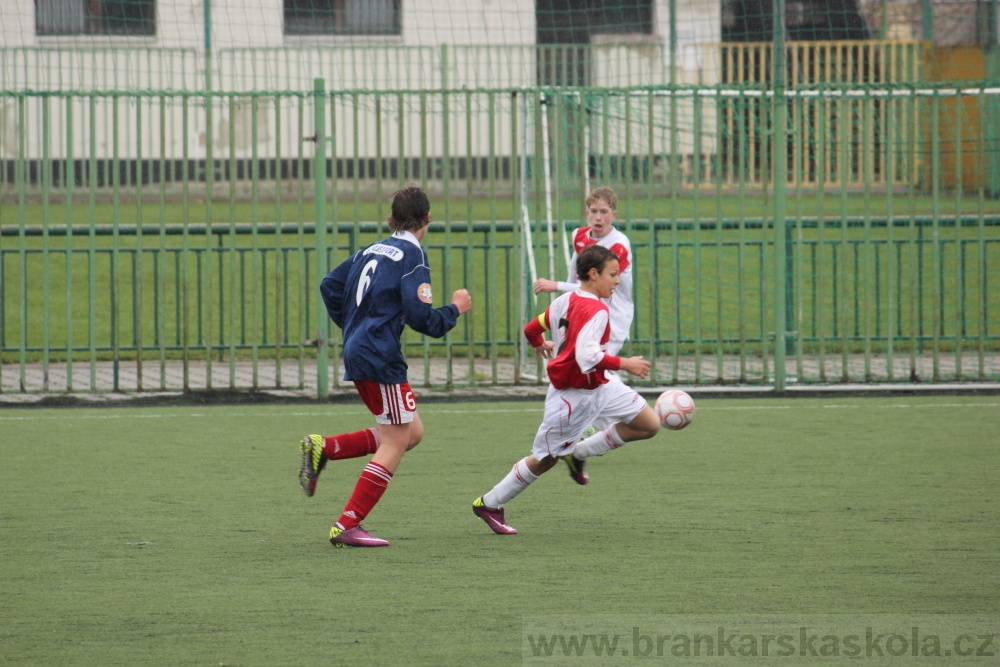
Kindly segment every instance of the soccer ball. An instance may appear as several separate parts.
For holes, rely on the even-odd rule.
[[[663,427],[673,430],[679,430],[685,428],[693,419],[695,412],[695,404],[690,395],[681,390],[671,389],[661,394],[655,404],[655,411]]]

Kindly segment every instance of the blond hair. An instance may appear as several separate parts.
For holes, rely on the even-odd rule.
[[[597,187],[590,192],[585,202],[586,208],[589,209],[592,204],[599,200],[605,201],[613,211],[617,211],[618,197],[612,188],[608,187]]]

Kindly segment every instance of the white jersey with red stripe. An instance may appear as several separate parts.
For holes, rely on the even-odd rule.
[[[612,251],[618,259],[620,284],[616,287],[610,299],[604,301],[610,309],[611,336],[608,349],[613,354],[617,354],[624,342],[628,337],[634,314],[632,262],[630,241],[626,235],[616,228],[612,228],[604,237],[598,239],[591,236],[589,226],[576,229],[573,239],[574,253],[570,261],[568,282],[558,282],[558,289],[562,292],[570,292],[576,289],[579,283],[576,273],[578,254],[589,245],[599,245]]]
[[[573,388],[592,389],[608,381],[603,369],[606,364],[606,348],[611,332],[608,307],[597,296],[578,290],[560,295],[538,319],[544,329],[548,329],[557,354],[547,365],[547,373],[552,384],[557,389]]]

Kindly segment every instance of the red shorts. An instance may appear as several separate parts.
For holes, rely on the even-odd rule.
[[[416,410],[416,396],[408,383],[396,384],[382,384],[372,381],[356,380],[354,383],[364,403],[375,417],[377,423],[397,425],[412,423]]]

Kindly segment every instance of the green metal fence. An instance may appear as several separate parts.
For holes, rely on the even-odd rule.
[[[279,378],[274,386],[304,387],[304,363],[315,365],[317,340],[312,336],[327,312],[317,309],[315,267],[326,267],[377,237],[376,224],[330,226],[333,243],[324,260],[317,265],[315,224],[176,225],[4,228],[0,253],[0,330],[7,375],[20,374],[19,385],[29,364],[82,364],[90,370],[89,382],[83,387],[66,386],[66,390],[97,388],[96,368],[99,360],[165,367],[167,360],[182,362],[182,389],[209,388],[191,386],[190,365],[225,364],[231,371],[229,387],[236,387],[235,362],[295,361],[299,371],[290,381]],[[496,261],[503,275],[517,276],[517,258],[512,243],[490,242],[497,225],[450,225],[451,233],[467,235],[465,245],[428,244],[428,253],[437,266],[456,265],[454,276],[437,275],[437,284],[477,284],[477,318],[466,318],[449,346],[452,354],[457,343],[480,354],[510,355],[521,328],[510,291],[487,289]],[[138,390],[166,389],[168,377],[161,372],[156,383]],[[437,355],[445,342],[428,340],[427,347]],[[491,384],[507,380],[491,376]],[[503,235],[511,238],[509,222]],[[262,388],[256,379],[250,388]]]
[[[1000,377],[1000,223],[989,174],[995,143],[983,122],[972,128],[956,111],[969,104],[988,119],[996,90],[912,87],[792,89],[784,96],[744,88],[325,91],[320,81],[312,92],[233,94],[0,92],[0,104],[17,134],[0,168],[0,392],[298,388],[322,395],[339,384],[336,331],[332,336],[315,287],[327,268],[385,232],[388,197],[397,186],[414,181],[431,191],[435,224],[428,241],[438,302],[465,285],[475,296],[475,310],[442,342],[409,335],[405,342],[417,385],[445,387],[539,382],[538,363],[526,363],[520,326],[548,301],[535,301],[528,287],[534,275],[565,276],[568,231],[581,222],[584,195],[591,186],[611,184],[621,197],[619,224],[634,242],[637,312],[630,349],[656,361],[650,384],[755,384],[996,380]]]
[[[651,384],[772,383],[774,295],[786,298],[791,380],[801,383],[996,380],[1000,368],[993,359],[1000,348],[1000,297],[994,272],[1000,264],[1000,216],[963,218],[825,221],[803,219],[788,226],[785,291],[774,291],[772,225],[758,220],[628,222],[635,255],[637,313],[629,349],[657,360]],[[4,228],[0,256],[0,334],[5,364],[0,369],[4,391],[146,391],[227,388],[305,388],[317,362],[317,341],[311,336],[325,316],[315,298],[316,237],[314,224],[154,225],[102,226]],[[433,386],[514,384],[513,367],[503,362],[517,355],[526,299],[517,234],[509,222],[448,225],[434,224],[427,244],[439,297],[462,285],[471,286],[477,307],[443,342],[409,335],[405,351],[410,358],[438,359],[460,377],[430,378],[430,364],[417,383]],[[331,244],[325,266],[379,235],[376,224],[330,226]],[[69,365],[66,385],[31,387],[26,374],[34,366],[48,375],[52,364]],[[118,376],[125,365],[140,379],[134,387],[123,384]],[[250,369],[250,386],[241,386],[237,366]],[[97,377],[103,362],[113,375],[110,386]],[[213,386],[213,364],[224,378]],[[535,223],[535,237],[544,237],[543,225]]]

